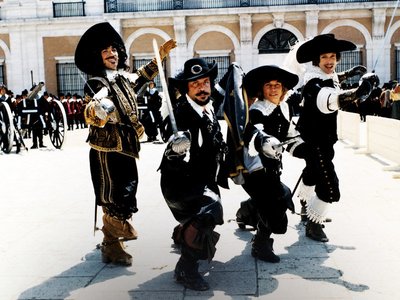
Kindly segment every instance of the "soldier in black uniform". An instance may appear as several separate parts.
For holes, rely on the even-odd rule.
[[[330,203],[338,202],[340,198],[339,181],[332,161],[334,157],[334,145],[338,139],[337,132],[337,111],[355,101],[367,98],[371,92],[378,79],[376,75],[371,73],[363,75],[366,71],[365,67],[357,66],[342,73],[336,73],[335,69],[342,51],[356,50],[356,45],[349,41],[336,39],[333,34],[324,34],[315,37],[301,45],[298,50],[296,56],[299,63],[313,62],[304,76],[303,98],[304,104],[297,126],[306,145],[306,166],[303,171],[301,184],[299,188],[299,198],[305,203],[308,220],[306,224],[306,236],[316,241],[327,242],[328,238],[324,232],[322,223],[325,219]],[[362,75],[361,84],[355,88],[343,90],[339,85],[343,80],[358,75]]]
[[[138,184],[138,174],[136,160],[139,156],[140,146],[139,139],[143,136],[144,130],[138,119],[138,112],[136,98],[136,93],[141,86],[156,76],[158,71],[155,59],[139,69],[134,73],[130,73],[126,64],[127,54],[122,38],[119,33],[107,22],[94,25],[88,29],[80,39],[75,52],[75,63],[80,70],[93,76],[84,86],[85,98],[88,102],[84,112],[86,121],[90,125],[88,141],[91,147],[90,154],[90,168],[97,205],[102,206],[103,212],[103,224],[102,231],[104,236],[101,248],[103,262],[127,266],[132,265],[132,256],[124,250],[123,241],[137,239],[137,233],[128,220],[138,211],[136,195]],[[175,41],[169,40],[160,47],[160,57],[165,58],[176,45]]]
[[[32,144],[31,149],[46,148],[43,142],[43,132],[46,128],[46,114],[48,111],[48,104],[47,100],[42,97],[36,97],[30,98],[25,97],[18,103],[17,108],[18,122],[18,127],[24,129],[28,128],[32,134]],[[22,92],[22,96],[28,96],[28,92],[26,90]],[[35,86],[30,90],[32,91],[36,86]]]
[[[214,230],[215,226],[223,224],[223,212],[217,179],[226,147],[212,103],[211,94],[217,74],[217,64],[208,62],[200,58],[193,58],[185,62],[183,71],[174,78],[169,79],[170,85],[177,87],[181,96],[176,101],[174,112],[178,132],[174,135],[170,126],[167,130],[169,139],[160,167],[161,173],[161,189],[166,202],[175,218],[180,224],[175,228],[173,236],[175,242],[179,243],[181,247],[181,255],[175,269],[175,280],[191,290],[209,290],[209,285],[198,272],[198,260],[213,259],[219,235]]]
[[[160,95],[158,90],[156,89],[156,85],[154,81],[150,81],[148,87],[143,95],[147,101],[147,110],[144,112],[142,122],[145,128],[145,132],[148,138],[148,142],[153,142],[157,140],[158,130],[162,120],[160,109],[162,104],[162,99]]]

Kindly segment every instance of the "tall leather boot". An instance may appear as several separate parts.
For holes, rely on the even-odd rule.
[[[195,259],[181,255],[181,256],[175,268],[174,275],[175,280],[179,283],[186,287],[186,288],[198,291],[204,291],[210,289],[209,285],[200,274],[198,270],[199,263]]]
[[[322,242],[328,242],[329,240],[323,230],[323,226],[324,227],[322,224],[316,223],[310,220],[308,220],[306,224],[306,236],[314,240]]]
[[[274,263],[278,263],[280,260],[279,256],[275,255],[273,251],[273,242],[274,241],[271,237],[270,239],[271,231],[268,227],[266,222],[262,221],[261,217],[257,225],[257,232],[252,241],[252,246],[251,255],[254,257],[259,259],[263,261]]]
[[[253,239],[252,244],[253,242],[252,246],[251,255],[256,258],[263,261],[272,263],[276,263],[280,262],[280,258],[274,253],[273,248],[273,244],[274,240],[271,238],[264,236],[261,235],[257,233]]]
[[[103,227],[102,229],[104,236],[103,242],[101,248],[102,254],[102,258],[103,262],[108,263],[115,263],[113,264],[128,266],[132,264],[132,256],[124,251],[123,240],[128,240],[137,239],[137,233],[130,223],[125,220],[121,221],[105,213],[104,212],[103,219]]]
[[[105,263],[112,263],[117,265],[128,266],[132,265],[132,256],[124,251],[124,246],[122,242],[117,238],[110,234],[110,232],[103,226],[102,230],[104,235],[102,246],[101,244],[102,260]]]
[[[104,225],[110,233],[112,235],[119,238],[120,237],[124,238],[124,240],[133,240],[137,239],[138,235],[136,231],[133,227],[128,221],[124,220],[120,220],[114,217],[112,217],[106,213],[104,213],[103,216],[103,223]]]

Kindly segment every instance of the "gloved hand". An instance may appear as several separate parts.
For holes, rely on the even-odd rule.
[[[175,40],[173,39],[171,39],[169,40],[160,46],[159,51],[160,56],[161,60],[162,60],[168,56],[170,51],[175,48],[176,48],[177,45]]]
[[[362,102],[366,100],[370,94],[372,90],[372,85],[367,80],[363,80],[365,81],[362,81],[358,88],[351,89],[342,91],[339,95],[338,97],[339,107],[342,108],[355,101],[359,99]]]
[[[366,73],[367,71],[366,67],[362,66],[361,64],[350,69],[340,73],[338,73],[339,81],[341,82],[347,79],[358,75],[362,75]]]
[[[98,118],[102,120],[105,120],[109,114],[110,114],[115,111],[115,106],[113,102],[108,98],[102,98],[96,106],[95,104],[95,113]]]
[[[269,158],[280,160],[282,156],[283,151],[283,147],[282,146],[278,146],[281,142],[276,138],[272,136],[266,136],[264,137],[263,138],[262,146],[261,148],[264,155]]]
[[[360,78],[359,85],[361,85],[363,81],[367,81],[371,84],[372,88],[373,88],[379,85],[380,81],[378,76],[374,73],[366,73]]]
[[[186,131],[179,131],[176,136],[175,134],[170,137],[168,141],[169,141],[172,151],[179,155],[183,155],[184,154],[190,149],[191,143],[191,139],[190,132]]]
[[[350,69],[345,72],[347,76],[347,78],[353,77],[358,75],[362,75],[366,73],[367,71],[366,67],[361,65],[359,65]]]
[[[367,80],[363,80],[357,89],[356,94],[356,98],[360,100],[360,102],[362,102],[366,100],[369,96],[372,91],[373,87],[373,85]]]

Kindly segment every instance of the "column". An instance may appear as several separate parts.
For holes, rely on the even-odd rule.
[[[252,19],[250,14],[239,14],[240,28],[240,43],[241,49],[235,49],[235,57],[237,61],[244,71],[247,72],[253,68],[253,55],[251,55],[252,51]]]

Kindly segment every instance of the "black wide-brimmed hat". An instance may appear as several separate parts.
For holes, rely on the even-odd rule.
[[[248,97],[256,97],[263,89],[263,85],[267,82],[274,80],[278,81],[287,89],[292,89],[298,83],[299,79],[297,75],[283,69],[275,65],[264,65],[251,70],[244,76],[243,81],[243,86],[246,90]]]
[[[101,57],[101,50],[105,49],[110,46],[116,47],[118,52],[119,58],[118,68],[124,68],[126,67],[125,63],[127,56],[124,43],[118,32],[107,22],[102,22],[94,25],[87,30],[82,36],[75,50],[75,64],[84,73],[92,75],[98,75],[104,68],[104,66]]]
[[[193,58],[186,61],[184,65],[184,70],[174,77],[169,78],[169,82],[175,86],[179,88],[180,86],[184,85],[188,82],[197,80],[198,79],[206,77],[210,77],[211,81],[215,80],[217,76],[218,72],[217,64],[214,60],[213,63],[207,63],[204,59],[200,58]]]
[[[317,36],[301,45],[297,51],[296,56],[298,63],[304,63],[309,62],[319,58],[321,54],[333,52],[338,53],[345,51],[356,50],[356,45],[349,41],[343,40],[339,40],[335,38],[334,34],[323,34]]]

